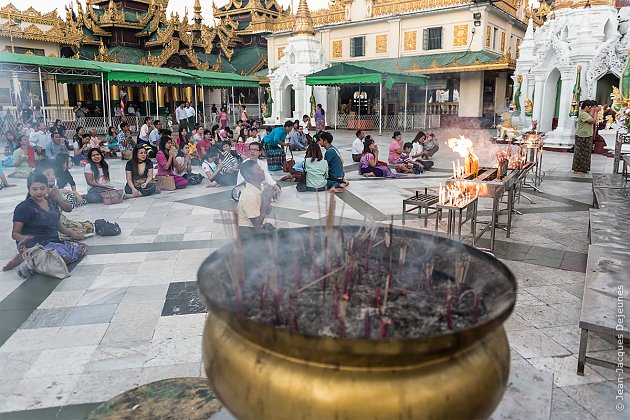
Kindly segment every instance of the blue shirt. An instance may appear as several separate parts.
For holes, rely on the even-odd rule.
[[[268,144],[268,146],[274,147],[278,146],[280,142],[284,142],[286,140],[287,134],[283,125],[272,130],[270,134],[264,137],[263,142]]]
[[[55,159],[56,156],[61,153],[66,152],[65,145],[64,146],[56,144],[52,140],[47,144],[45,149],[46,151],[46,155],[48,159]]]
[[[333,145],[328,149],[327,149],[324,157],[328,164],[328,174],[330,180],[339,180],[345,177],[345,173],[343,167],[343,163],[339,153],[337,149]]]

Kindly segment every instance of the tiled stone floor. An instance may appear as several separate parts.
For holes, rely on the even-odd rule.
[[[89,237],[90,252],[72,271],[72,276],[61,281],[36,276],[23,282],[14,270],[0,275],[0,419],[80,418],[97,404],[135,386],[165,378],[204,375],[201,359],[201,336],[205,315],[193,285],[199,264],[214,249],[227,242],[230,236],[222,210],[231,211],[234,207],[228,188],[208,189],[203,185],[127,201],[113,206],[89,205],[71,212],[70,219],[81,220],[102,218],[119,223],[123,231],[119,237]],[[576,375],[579,334],[578,324],[588,243],[588,210],[592,202],[590,175],[576,176],[570,171],[572,155],[545,152],[543,193],[525,192],[535,203],[522,199],[518,209],[523,213],[514,219],[511,239],[499,231],[496,253],[515,273],[520,287],[516,308],[506,325],[512,352],[512,373],[506,394],[493,419],[601,419],[624,418],[615,408],[616,377],[611,370],[588,366],[583,377]],[[358,177],[350,158],[351,132],[339,131],[333,133],[353,179],[347,191],[337,196],[336,214],[345,223],[358,223],[366,219],[401,224],[401,201],[414,187],[435,186],[448,176],[454,154],[443,146],[430,173],[394,180],[365,180]],[[292,184],[286,184],[270,218],[281,228],[319,224],[327,198],[324,194],[298,193]],[[25,197],[25,180],[15,180],[19,187],[0,190],[0,261],[8,260],[16,251],[10,236],[12,209]],[[595,336],[589,340],[589,352],[613,358],[615,343]],[[611,173],[612,159],[593,155],[593,172]],[[123,162],[111,161],[114,185],[123,186]],[[86,191],[80,167],[73,170],[79,191]],[[409,216],[406,226],[410,229],[423,229],[422,221]],[[377,139],[382,151],[388,149],[390,132]],[[488,218],[490,206],[488,200],[481,200],[481,214]],[[476,137],[488,137],[488,133],[479,131]]]

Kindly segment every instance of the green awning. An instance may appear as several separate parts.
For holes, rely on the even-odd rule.
[[[350,84],[354,85],[361,84],[376,84],[383,83],[388,90],[395,84],[402,83],[417,85],[425,85],[428,77],[421,75],[412,75],[399,71],[389,71],[372,68],[360,62],[350,64],[346,63],[335,64],[328,68],[310,75],[306,77],[306,85],[318,85],[331,86]]]
[[[218,72],[204,71],[200,70],[180,69],[180,72],[193,77],[197,80],[197,84],[209,87],[258,87],[259,83],[254,78],[247,76],[242,76],[237,74]]]
[[[92,70],[98,72],[102,71],[97,62],[85,60],[65,58],[40,56],[31,54],[16,54],[5,52],[0,52],[0,63],[9,63],[29,65],[45,68],[62,68],[88,70]]]
[[[189,77],[181,72],[173,69],[166,68],[107,62],[97,62],[97,65],[106,73],[106,77],[109,81],[116,82],[133,83],[145,85],[154,83],[156,82],[163,85],[195,85],[194,79]]]

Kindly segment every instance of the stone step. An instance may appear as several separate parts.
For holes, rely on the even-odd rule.
[[[551,414],[551,409],[553,385],[553,374],[551,373],[539,370],[528,363],[526,360],[512,360],[511,369],[507,387],[504,394],[503,399],[490,418],[491,420],[542,419],[549,419]]]

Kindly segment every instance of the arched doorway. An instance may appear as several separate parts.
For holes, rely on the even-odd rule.
[[[559,69],[554,69],[549,75],[545,84],[543,99],[543,106],[541,114],[540,129],[542,131],[550,131],[556,128],[559,111],[559,107],[561,95],[561,81]]]
[[[282,103],[281,116],[287,118],[292,118],[295,108],[295,92],[292,84],[287,84],[284,88],[282,92]]]
[[[618,77],[611,73],[608,73],[603,76],[597,81],[595,99],[598,103],[603,104],[608,103],[608,104],[612,103],[610,96],[611,95],[613,86],[619,86],[620,81]]]

